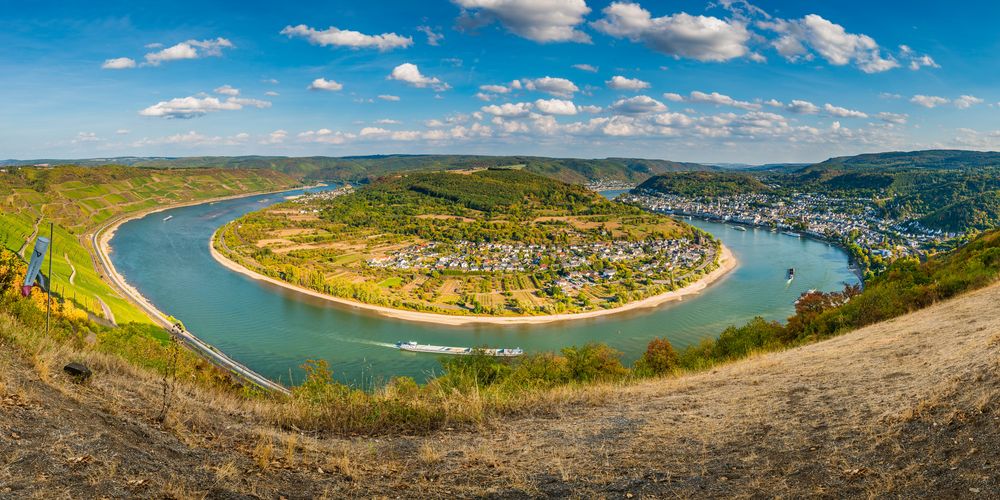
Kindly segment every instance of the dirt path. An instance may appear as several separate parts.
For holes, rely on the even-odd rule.
[[[95,297],[102,309],[105,319],[110,322],[112,326],[118,326],[116,322],[115,317],[111,309],[103,300],[99,295],[95,295]]]
[[[68,279],[70,284],[75,286],[76,269],[74,265],[70,259],[67,253],[64,253],[64,258],[67,263],[71,269],[71,274]]]

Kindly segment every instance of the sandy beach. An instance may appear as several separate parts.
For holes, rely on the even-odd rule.
[[[699,293],[737,267],[738,262],[730,250],[723,245],[721,250],[719,267],[699,280],[680,289],[653,296],[615,308],[578,313],[537,316],[477,316],[473,315],[461,316],[403,310],[368,304],[333,296],[266,276],[240,265],[217,251],[213,245],[216,236],[214,232],[208,244],[212,257],[226,268],[258,280],[263,281],[324,300],[373,312],[396,319],[445,325],[490,324],[505,325],[515,325],[538,324],[594,318],[644,309],[653,308],[668,302],[681,300],[685,297]]]

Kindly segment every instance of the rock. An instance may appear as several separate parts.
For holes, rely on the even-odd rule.
[[[87,381],[92,374],[91,370],[83,364],[74,362],[68,364],[64,367],[64,371],[79,382]]]

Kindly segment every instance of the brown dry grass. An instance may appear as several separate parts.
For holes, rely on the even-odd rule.
[[[993,311],[1000,297],[1000,284],[919,312],[820,343],[724,365],[708,372],[623,386],[568,387],[537,395],[506,417],[418,436],[351,437],[333,432],[303,432],[290,425],[275,426],[273,412],[289,410],[279,402],[239,398],[181,383],[171,412],[163,425],[155,421],[160,379],[100,353],[55,349],[44,352],[25,352],[4,344],[0,351],[0,497],[126,496],[223,497],[250,495],[265,497],[447,496],[704,497],[860,497],[990,496],[1000,489],[1000,316]],[[74,385],[59,369],[69,359],[80,359],[95,369],[96,376],[86,385]]]

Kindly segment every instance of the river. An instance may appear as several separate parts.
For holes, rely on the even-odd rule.
[[[422,380],[440,369],[436,356],[402,352],[390,347],[399,339],[439,345],[521,347],[528,352],[551,351],[592,341],[604,342],[623,352],[627,362],[640,356],[651,337],[667,337],[678,349],[719,333],[729,325],[741,324],[758,315],[767,319],[783,320],[793,312],[795,298],[808,289],[831,291],[859,281],[848,266],[848,255],[838,248],[822,242],[751,228],[741,232],[725,224],[695,220],[689,222],[719,237],[736,255],[740,266],[699,295],[652,309],[590,319],[542,325],[500,326],[491,325],[447,326],[401,321],[306,296],[226,270],[209,255],[208,239],[218,227],[244,214],[281,201],[291,193],[264,195],[166,210],[124,223],[111,241],[113,264],[126,279],[164,313],[178,317],[193,333],[255,371],[289,385],[301,380],[300,366],[308,359],[327,359],[339,380],[364,388],[376,387],[392,376],[405,375]],[[786,282],[786,270],[795,267],[795,280]]]

